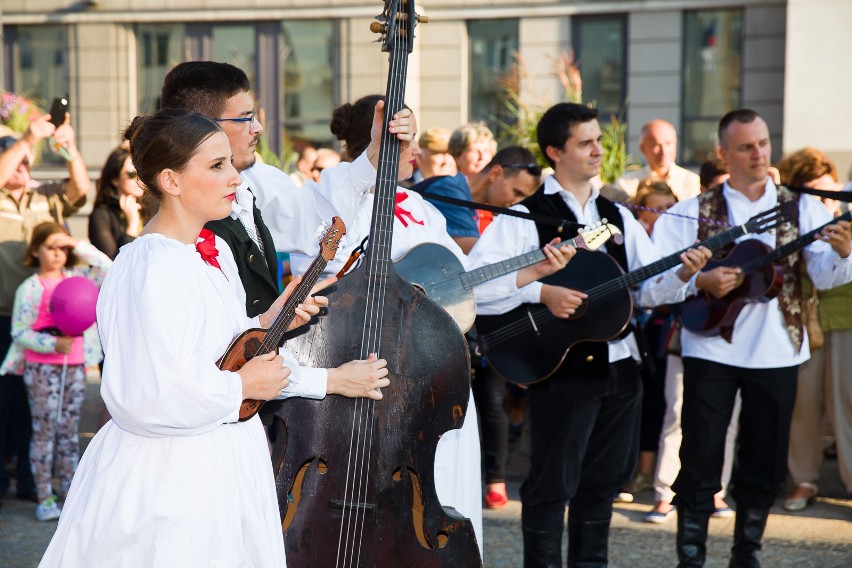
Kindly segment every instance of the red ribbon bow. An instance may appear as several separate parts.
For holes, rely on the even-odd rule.
[[[196,248],[202,259],[208,264],[222,270],[216,258],[218,256],[219,252],[215,245],[215,237],[213,232],[208,229],[202,229],[199,236],[199,240],[196,244]]]
[[[399,191],[395,196],[395,203],[394,214],[400,221],[405,228],[409,225],[405,218],[406,217],[414,223],[421,225],[425,225],[423,221],[419,221],[414,218],[411,212],[403,209],[399,204],[409,198],[408,194]]]

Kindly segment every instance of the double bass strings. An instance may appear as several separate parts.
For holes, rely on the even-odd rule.
[[[367,306],[362,330],[361,359],[366,359],[371,352],[380,357],[381,331],[384,311],[386,283],[390,266],[390,259],[399,147],[397,136],[388,133],[386,125],[395,112],[403,107],[403,95],[406,76],[406,65],[407,53],[395,48],[391,53],[391,68],[385,105],[385,117],[380,150],[372,233],[366,267],[368,271]],[[363,530],[367,508],[367,484],[369,480],[373,435],[376,419],[375,400],[367,398],[358,398],[355,403],[350,441],[350,453],[347,465],[347,486],[344,493],[344,503],[339,535],[337,565],[358,566],[363,542]]]

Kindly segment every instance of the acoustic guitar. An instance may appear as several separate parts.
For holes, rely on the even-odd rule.
[[[737,317],[745,306],[752,303],[765,303],[776,297],[782,288],[784,277],[782,267],[772,264],[778,260],[796,252],[815,241],[814,237],[828,225],[852,219],[852,212],[848,212],[776,249],[772,249],[760,241],[751,238],[738,244],[722,259],[709,261],[703,270],[708,271],[721,266],[738,267],[742,270],[737,277],[737,287],[723,297],[718,298],[703,289],[681,304],[681,319],[683,327],[694,333],[705,336],[721,335],[730,342]]]
[[[574,345],[584,342],[602,342],[617,338],[626,328],[632,315],[633,305],[630,288],[681,263],[680,255],[687,250],[700,246],[715,250],[733,242],[744,234],[764,232],[781,224],[786,218],[780,206],[752,217],[747,223],[721,232],[706,240],[625,274],[614,258],[602,252],[579,251],[566,268],[542,280],[543,283],[584,291],[588,297],[569,319],[556,318],[544,304],[524,304],[502,315],[478,316],[477,327],[483,352],[494,369],[507,380],[523,386],[545,380],[558,369]]]
[[[469,330],[476,317],[474,289],[478,285],[516,271],[546,259],[543,250],[536,250],[466,272],[457,257],[445,247],[434,243],[424,243],[414,247],[394,263],[397,273],[449,313],[463,332]],[[598,249],[612,237],[617,242],[622,239],[619,228],[604,221],[584,228],[575,237],[556,246],[573,246],[578,249],[593,251]]]
[[[258,355],[276,351],[282,342],[284,335],[295,318],[295,308],[307,298],[329,261],[334,258],[340,242],[346,231],[344,222],[338,217],[334,217],[331,226],[320,240],[320,251],[304,274],[302,279],[268,329],[256,328],[245,330],[233,340],[217,364],[221,370],[238,371],[251,359]],[[242,401],[239,416],[240,421],[248,420],[258,412],[265,401],[250,399]]]

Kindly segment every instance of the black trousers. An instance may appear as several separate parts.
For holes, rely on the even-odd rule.
[[[0,379],[0,495],[5,494],[10,487],[10,479],[2,463],[7,455],[14,455],[17,459],[17,493],[22,494],[35,493],[35,484],[29,459],[32,430],[32,420],[25,386],[21,375],[2,375]],[[5,357],[11,342],[11,317],[0,316],[0,360]]]
[[[721,488],[721,475],[727,427],[730,421],[737,391],[741,393],[742,400],[735,468],[732,477],[732,495],[738,505],[766,511],[773,505],[786,476],[790,426],[797,385],[797,366],[772,369],[747,369],[688,357],[684,358],[683,403],[681,421],[683,436],[680,452],[681,470],[673,486],[676,495],[674,501],[677,506],[702,511],[713,511],[714,496]]]
[[[571,520],[583,522],[609,520],[612,513],[612,503],[615,493],[632,476],[637,460],[642,388],[637,366],[631,358],[610,364],[610,377],[592,380],[548,380],[530,387],[527,398],[531,439],[530,474],[521,487],[523,529],[538,531],[553,531],[564,527],[564,505],[569,504]]]
[[[480,422],[480,430],[483,460],[483,472],[486,483],[497,483],[504,482],[506,478],[506,465],[508,450],[508,419],[504,408],[505,380],[489,366],[474,366],[475,375],[472,385],[473,396]]]

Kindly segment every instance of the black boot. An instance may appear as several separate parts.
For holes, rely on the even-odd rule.
[[[728,568],[759,568],[760,564],[755,556],[755,552],[761,549],[761,540],[770,511],[737,506],[734,534],[734,545],[731,550],[732,556]]]
[[[678,506],[676,511],[677,519],[677,537],[676,541],[678,560],[678,568],[700,567],[704,565],[706,554],[706,544],[710,511],[699,511]]]
[[[608,565],[607,556],[608,552],[609,520],[597,521],[574,521],[569,519],[568,530],[568,568],[603,568]]]
[[[561,526],[558,530],[544,531],[523,529],[524,561],[524,568],[561,568],[562,534],[563,530]]]

